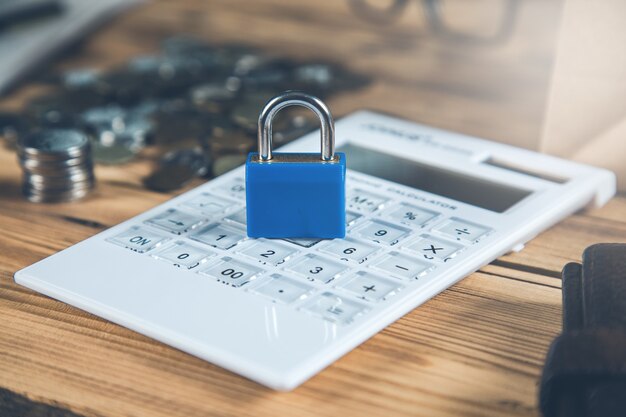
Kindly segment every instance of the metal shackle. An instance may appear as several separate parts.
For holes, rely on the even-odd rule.
[[[285,107],[294,106],[300,106],[305,107],[311,110],[318,116],[321,126],[321,161],[332,161],[335,157],[334,153],[335,141],[334,121],[329,109],[319,98],[313,96],[302,92],[294,91],[286,91],[274,97],[267,102],[258,119],[258,137],[259,159],[262,161],[268,161],[272,160],[272,126],[273,120],[277,113]]]

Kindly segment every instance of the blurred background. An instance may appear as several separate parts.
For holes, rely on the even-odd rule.
[[[3,19],[0,41],[8,55],[17,51],[15,36],[69,16],[76,7],[72,32],[65,23],[63,42],[54,40],[60,32],[51,28],[46,37],[49,43],[36,42],[32,52],[5,64],[4,97],[0,102],[2,130],[8,150],[28,129],[77,128],[90,136],[99,178],[123,178],[155,191],[169,191],[221,173],[240,164],[245,153],[255,146],[254,123],[264,99],[287,88],[305,89],[326,99],[337,118],[364,107],[439,127],[615,168],[622,165],[626,149],[615,152],[604,137],[600,157],[589,144],[623,119],[626,107],[622,101],[625,58],[615,67],[613,60],[621,53],[619,12],[625,7],[617,2],[588,11],[583,0],[352,0],[321,2],[268,0],[247,1],[241,0],[208,1],[196,0],[139,2],[119,0],[85,2],[44,0],[61,6],[19,21]],[[317,126],[306,114],[289,114],[278,124],[282,144]],[[181,180],[164,183],[163,167],[189,165],[191,160],[198,168],[193,172],[177,173]],[[576,68],[594,80],[573,97],[571,84],[581,85]],[[593,54],[600,66],[586,67],[587,59],[571,53]],[[590,102],[597,115],[585,107],[590,91],[605,91]],[[586,45],[585,30],[594,32],[595,42]],[[613,39],[615,46],[605,44],[598,36]],[[597,20],[592,14],[605,13]],[[15,68],[15,77],[7,76]]]

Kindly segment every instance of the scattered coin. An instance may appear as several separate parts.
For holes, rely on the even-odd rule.
[[[212,169],[212,176],[216,177],[225,173],[245,163],[247,158],[247,154],[233,154],[231,155],[224,155],[219,157],[214,161]]]
[[[160,160],[157,168],[154,172],[144,179],[144,185],[151,190],[161,192],[169,192],[181,188],[195,178],[205,175],[211,169],[211,160],[202,149],[196,148],[191,149],[183,149],[171,152],[167,154]]]
[[[212,136],[208,144],[209,149],[212,155],[216,157],[223,155],[236,154],[241,154],[246,155],[255,147],[256,143],[255,139],[241,129],[232,127],[221,129],[214,127]]]
[[[49,86],[58,88],[55,92],[31,100],[22,115],[0,113],[0,134],[6,146],[14,146],[21,137],[32,139],[28,132],[35,129],[43,137],[54,137],[55,149],[44,149],[47,142],[29,144],[22,140],[17,154],[24,171],[24,192],[31,201],[65,201],[86,195],[93,187],[93,161],[102,164],[122,164],[133,160],[145,146],[175,149],[160,160],[154,173],[145,180],[146,186],[156,190],[167,191],[177,189],[195,177],[219,175],[243,163],[246,154],[255,148],[259,111],[276,92],[287,89],[302,89],[323,97],[366,85],[369,79],[330,62],[297,62],[293,60],[273,57],[261,50],[239,44],[212,45],[201,39],[180,35],[167,38],[162,43],[160,53],[138,56],[111,70],[80,68],[47,77]],[[273,124],[273,146],[278,147],[319,127],[313,114],[302,114],[286,109],[278,114]],[[89,137],[85,144],[71,142],[77,135]],[[201,144],[201,149],[187,149],[189,143]]]

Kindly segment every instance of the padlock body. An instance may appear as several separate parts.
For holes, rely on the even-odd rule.
[[[319,153],[315,162],[275,162],[281,159],[281,154],[274,153],[273,162],[258,162],[258,153],[250,153],[246,165],[246,185],[247,229],[248,236],[258,238],[344,238],[346,232],[345,209],[345,185],[346,163],[345,154],[337,152],[338,162],[324,162],[319,159]]]

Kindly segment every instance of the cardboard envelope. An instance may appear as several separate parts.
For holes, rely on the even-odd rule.
[[[541,151],[609,169],[617,174],[619,191],[626,191],[626,26],[623,21],[626,16],[626,0],[591,1],[587,0],[565,0],[561,24],[557,43],[556,56],[539,147]]]

